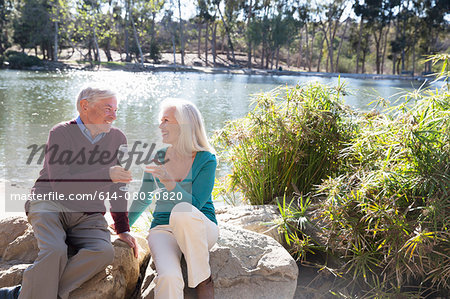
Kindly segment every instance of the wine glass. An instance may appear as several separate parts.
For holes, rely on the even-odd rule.
[[[128,170],[125,164],[125,160],[126,162],[129,158],[128,149],[128,145],[126,144],[121,144],[118,149],[118,153],[122,154],[121,155],[121,157],[119,161],[124,166],[125,170]],[[119,187],[119,190],[126,192],[130,189],[129,188],[128,184],[124,184],[126,185]]]
[[[164,186],[160,186],[158,183],[156,178],[152,173],[148,172],[151,176],[153,179],[154,185],[154,189],[152,192],[153,194],[161,192],[166,191],[166,189]],[[150,163],[155,163],[153,162],[158,161],[158,158],[156,154],[151,161]],[[146,172],[146,166],[148,165],[142,165],[143,170]]]
[[[159,186],[159,184],[157,182],[156,177],[152,174],[151,174],[153,178],[154,182],[155,190],[154,188],[153,193],[157,193],[161,192],[166,191],[166,189],[163,185],[163,187]]]

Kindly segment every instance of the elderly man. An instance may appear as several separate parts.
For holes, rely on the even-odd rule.
[[[27,202],[26,209],[38,243],[39,253],[33,265],[24,272],[22,285],[0,290],[0,298],[43,299],[68,298],[70,292],[102,270],[113,261],[114,253],[104,215],[106,211],[104,200],[109,198],[111,205],[111,212],[116,232],[122,240],[129,244],[137,258],[137,246],[135,240],[129,233],[129,226],[127,214],[127,204],[122,186],[131,181],[131,173],[118,165],[118,149],[121,144],[126,144],[126,137],[121,131],[110,126],[116,118],[117,102],[115,94],[111,91],[99,88],[85,88],[80,93],[77,100],[77,107],[79,114],[77,119],[56,125],[50,132],[47,143],[43,168],[32,190],[34,200]],[[51,193],[64,194],[59,196],[57,200],[41,200]],[[68,245],[76,249],[76,254],[69,258],[67,254]]]

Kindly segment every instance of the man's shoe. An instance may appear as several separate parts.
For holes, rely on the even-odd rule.
[[[196,287],[198,299],[214,299],[214,284],[212,279],[211,276],[209,278],[202,282]]]
[[[18,286],[0,288],[0,299],[17,299],[19,296],[21,285],[16,285]]]

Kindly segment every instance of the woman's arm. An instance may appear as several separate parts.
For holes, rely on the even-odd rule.
[[[188,192],[177,182],[175,188],[171,192],[179,192],[183,195],[181,201],[190,203],[194,206],[200,209],[204,206],[210,197],[214,186],[215,178],[215,174],[217,163],[215,155],[210,154],[206,161],[202,161],[198,174],[194,174],[192,185],[192,194]]]
[[[146,209],[150,205],[152,201],[152,192],[155,188],[153,176],[149,173],[144,173],[143,180],[140,190],[138,194],[138,199],[134,200],[130,208],[128,214],[130,228],[139,217]]]

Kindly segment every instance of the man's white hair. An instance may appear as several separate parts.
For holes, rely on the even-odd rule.
[[[159,117],[162,118],[162,115],[165,110],[171,108],[175,108],[175,117],[180,127],[180,135],[178,141],[174,147],[175,151],[183,155],[192,155],[193,152],[202,151],[207,151],[212,153],[216,153],[208,141],[203,120],[201,114],[195,105],[191,102],[183,99],[175,98],[167,98],[161,102]]]
[[[80,92],[77,98],[77,109],[79,113],[81,109],[81,108],[80,104],[81,100],[86,100],[90,103],[92,103],[96,102],[100,100],[116,97],[116,93],[112,90],[107,88],[94,86],[90,86],[83,88]]]

